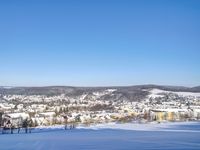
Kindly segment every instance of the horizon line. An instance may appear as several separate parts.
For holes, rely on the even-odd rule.
[[[179,85],[174,85],[168,84],[170,85],[160,84],[139,84],[123,85],[104,85],[106,86],[102,85],[89,86],[81,85],[83,86],[79,85],[55,85],[57,84],[53,85],[54,84],[50,85],[25,85],[27,86],[23,85],[22,86],[20,85],[15,85],[17,86],[12,85],[8,85],[6,86],[0,85],[0,87],[7,88],[23,87],[27,88],[30,87],[78,87],[89,88],[108,87],[125,87],[140,86],[166,86],[179,87],[192,88],[200,86],[200,84],[198,85],[193,86]]]

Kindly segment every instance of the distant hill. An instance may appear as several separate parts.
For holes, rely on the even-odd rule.
[[[190,89],[194,92],[199,92],[200,90],[200,86],[197,86]]]
[[[151,85],[137,85],[135,86],[123,86],[103,87],[82,87],[62,86],[56,86],[36,87],[14,87],[10,88],[0,87],[0,94],[3,95],[31,95],[43,95],[52,96],[56,95],[65,94],[65,95],[73,98],[78,97],[82,95],[87,95],[87,98],[91,98],[94,97],[93,92],[101,93],[104,92],[104,94],[103,95],[99,97],[99,99],[106,100],[123,100],[138,101],[145,98],[149,93],[149,90],[154,89],[158,89],[167,91],[182,92],[200,92],[200,86],[191,88],[187,87],[177,86],[171,86]],[[105,93],[105,91],[111,89],[116,89],[111,93]]]

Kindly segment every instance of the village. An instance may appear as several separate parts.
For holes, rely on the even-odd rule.
[[[28,128],[32,128],[40,126],[65,125],[66,128],[73,128],[78,125],[81,124],[87,125],[94,124],[110,122],[127,122],[136,121],[140,123],[145,123],[154,121],[159,123],[169,121],[188,121],[192,120],[194,121],[200,119],[200,99],[199,95],[190,94],[182,95],[176,93],[159,91],[154,89],[151,94],[144,99],[139,101],[129,101],[125,100],[115,101],[107,101],[99,99],[99,97],[105,94],[112,94],[116,89],[111,89],[98,93],[93,93],[92,97],[87,95],[87,94],[72,98],[70,98],[63,94],[55,96],[37,95],[0,95],[0,124],[2,129],[6,129],[11,130],[18,129],[18,132],[20,132],[20,128],[25,128],[28,133]]]

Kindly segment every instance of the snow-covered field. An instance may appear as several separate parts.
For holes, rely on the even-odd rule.
[[[63,126],[45,127],[40,127],[35,130],[30,134],[20,133],[22,134],[0,134],[0,149],[3,150],[63,150],[67,149],[72,150],[126,150],[142,149],[173,150],[182,150],[186,149],[191,150],[200,149],[200,122],[180,122],[178,123],[164,123],[158,124],[154,123],[142,124],[133,123],[119,124],[111,123],[105,124],[95,125],[88,127],[80,126],[75,129],[71,130],[64,130]]]
[[[174,122],[162,123],[153,122],[149,123],[145,123],[141,124],[137,123],[125,123],[121,124],[111,123],[101,124],[95,125],[88,127],[80,126],[76,128],[81,129],[89,129],[96,130],[107,129],[124,130],[141,131],[159,131],[166,132],[170,131],[177,132],[199,132],[200,134],[200,123],[198,122]],[[188,126],[192,126],[194,125],[199,126],[199,130],[195,130],[198,128],[192,129],[192,128],[187,130],[187,128],[183,128],[183,127]]]
[[[178,95],[181,96],[185,97],[188,96],[200,97],[200,93],[186,92],[180,92],[166,91],[158,89],[153,89],[149,92],[152,93],[148,96],[150,97],[154,97],[152,98],[158,97],[162,97],[163,96],[162,93],[166,93],[165,94],[169,93],[173,93]]]

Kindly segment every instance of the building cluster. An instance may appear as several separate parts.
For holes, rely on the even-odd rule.
[[[115,89],[111,89],[101,93],[99,92],[94,93],[90,96],[86,94],[72,98],[69,97],[64,94],[59,95],[55,96],[35,95],[0,95],[0,125],[3,127],[11,127],[9,126],[17,127],[22,126],[24,120],[29,120],[30,126],[34,127],[37,126],[47,126],[57,124],[84,124],[99,123],[117,121],[125,122],[127,121],[136,120],[145,122],[152,121],[175,121],[192,120],[196,120],[200,119],[200,96],[192,95],[180,95],[176,93],[170,92],[159,94],[152,94],[148,95],[145,99],[141,100],[131,101],[124,100],[114,101],[108,101],[99,99],[99,97],[105,94],[111,94]]]

